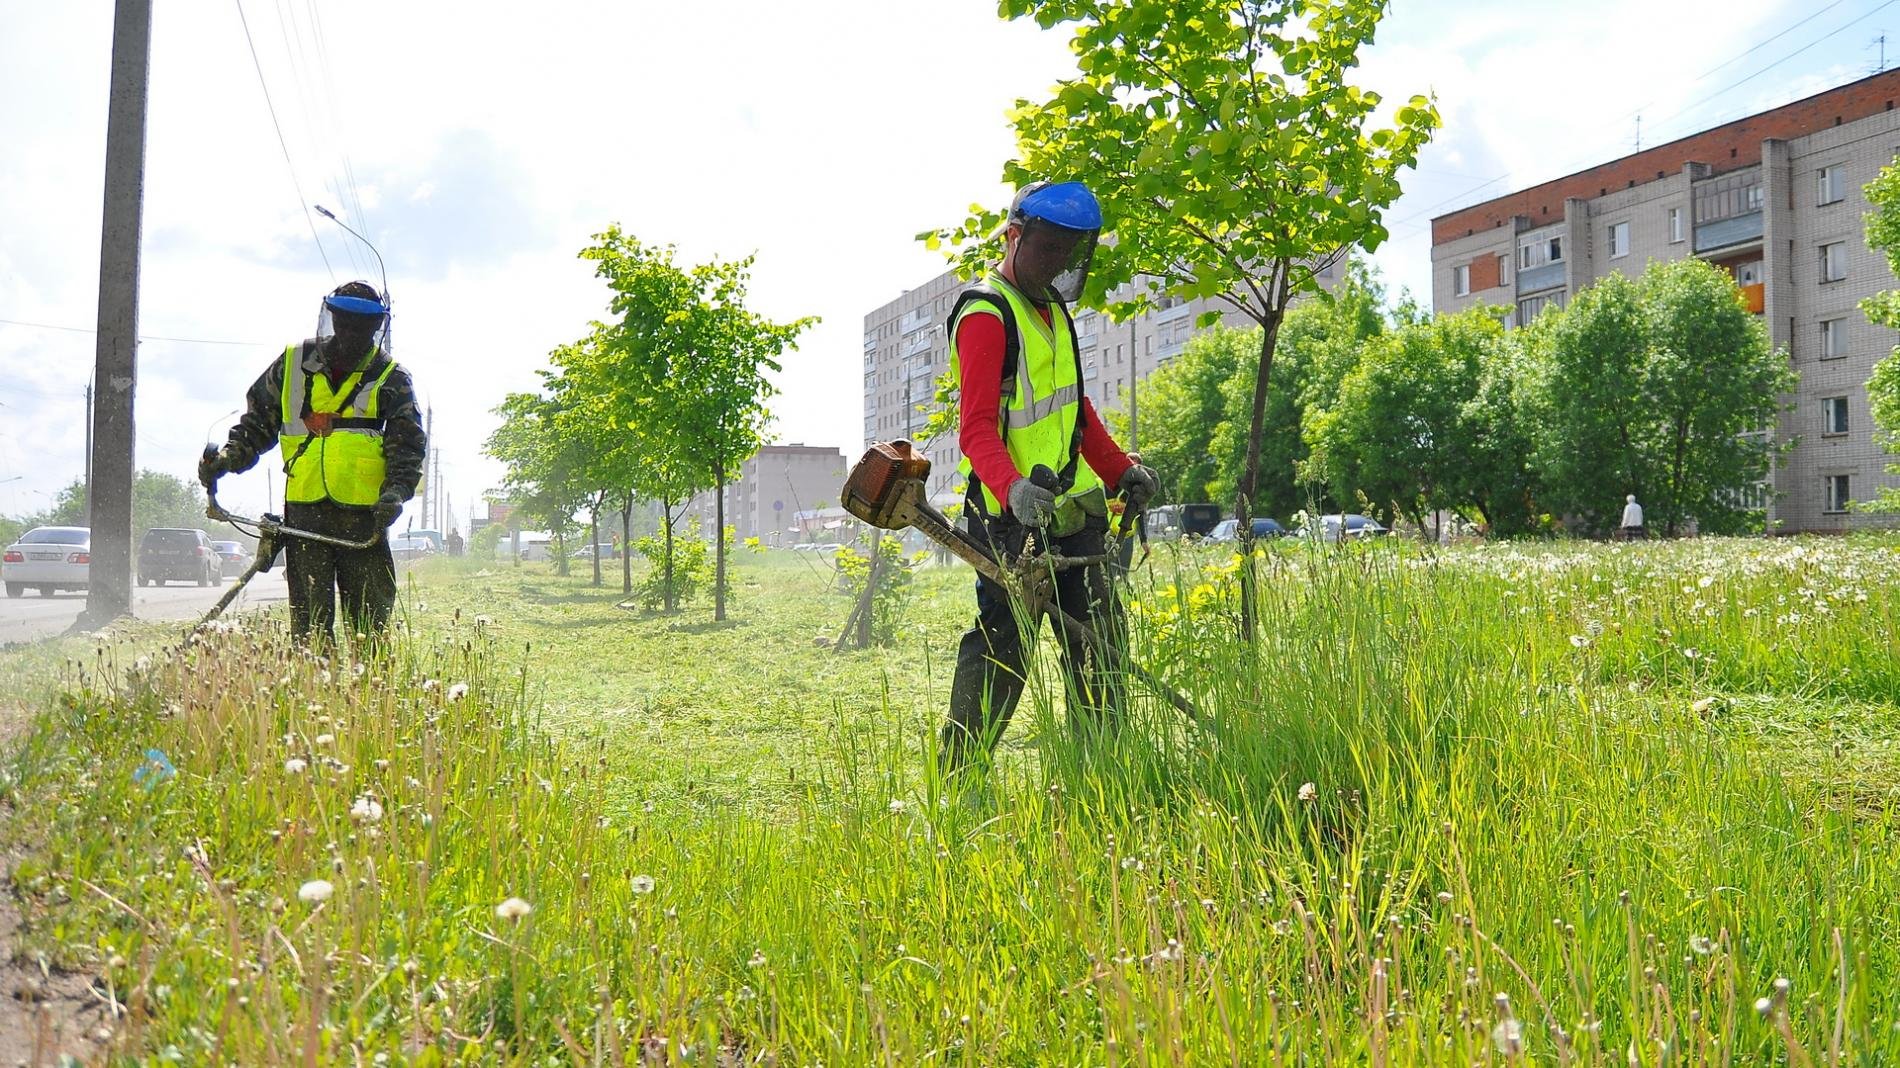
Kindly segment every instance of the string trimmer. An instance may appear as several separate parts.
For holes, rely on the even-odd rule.
[[[1035,551],[1033,538],[1021,556],[1011,563],[998,559],[987,546],[955,525],[928,502],[925,487],[931,466],[928,459],[916,453],[908,440],[875,443],[850,470],[841,493],[842,505],[850,514],[882,530],[916,529],[973,566],[982,576],[1019,593],[1035,621],[1046,615],[1101,657],[1107,651],[1104,640],[1091,625],[1064,612],[1054,602],[1051,585],[1055,571],[1107,562],[1108,554],[1070,558],[1051,550]],[[1198,706],[1143,667],[1130,663],[1127,670],[1198,725],[1206,723]],[[1034,478],[1047,470],[1039,467]]]
[[[215,479],[206,485],[208,503],[205,515],[210,519],[227,523],[238,529],[254,535],[258,540],[254,561],[194,627],[193,632],[200,630],[221,614],[237,597],[248,582],[258,574],[269,570],[284,538],[298,538],[348,549],[366,549],[374,546],[384,536],[380,532],[363,541],[354,541],[286,525],[280,516],[268,512],[254,518],[231,514],[218,503]],[[207,457],[216,456],[216,447],[207,445],[205,451]]]

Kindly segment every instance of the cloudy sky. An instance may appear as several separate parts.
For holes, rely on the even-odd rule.
[[[753,304],[772,317],[822,316],[788,363],[775,406],[777,440],[859,448],[862,316],[943,269],[912,235],[958,218],[969,203],[1007,201],[997,175],[1013,144],[1004,111],[1073,70],[1065,33],[999,21],[987,0],[845,0],[512,4],[335,0],[157,0],[152,48],[138,398],[138,464],[188,477],[203,442],[221,439],[246,386],[282,346],[312,331],[320,296],[340,280],[378,276],[361,246],[303,205],[325,204],[371,236],[388,260],[396,349],[434,410],[444,474],[458,517],[500,474],[479,452],[503,393],[533,387],[550,348],[583,335],[606,293],[574,253],[611,220],[648,241],[676,243],[687,260],[756,254]],[[1628,152],[1638,133],[1648,146],[1871,73],[1882,60],[1875,39],[1900,21],[1894,0],[1613,0],[1604,2],[1399,0],[1364,62],[1364,84],[1393,98],[1435,92],[1446,123],[1389,218],[1395,237],[1374,256],[1391,287],[1428,294],[1430,217]],[[112,6],[109,0],[0,0],[0,301],[0,514],[31,513],[83,470],[83,398],[93,347]],[[253,509],[267,496],[263,466],[227,484],[227,499]]]

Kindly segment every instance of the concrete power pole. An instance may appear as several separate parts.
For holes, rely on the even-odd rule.
[[[111,67],[95,363],[97,395],[92,422],[90,518],[92,537],[87,606],[78,626],[95,629],[130,612],[132,583],[132,486],[134,474],[134,407],[146,119],[152,0],[116,0]]]

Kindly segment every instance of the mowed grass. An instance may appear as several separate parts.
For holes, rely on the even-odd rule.
[[[925,570],[899,646],[840,655],[825,647],[850,608],[820,564],[788,554],[739,558],[740,596],[731,624],[626,613],[613,593],[535,567],[442,565],[415,571],[396,648],[366,661],[314,658],[254,622],[175,650],[110,649],[65,667],[59,695],[5,773],[13,837],[33,848],[15,874],[39,953],[101,974],[101,994],[124,1006],[121,1054],[201,1063],[806,1064],[1492,1063],[1615,1064],[1890,1063],[1900,1052],[1900,861],[1894,854],[1900,669],[1893,539],[1424,549],[1395,543],[1318,551],[1283,545],[1258,560],[1263,631],[1254,647],[1233,639],[1238,560],[1161,549],[1128,590],[1136,654],[1203,704],[1204,730],[1141,694],[1118,737],[1080,745],[1067,733],[1048,655],[992,775],[952,790],[927,773],[955,640],[970,613],[967,569]]]

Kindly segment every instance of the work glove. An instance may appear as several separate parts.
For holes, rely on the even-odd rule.
[[[404,501],[403,497],[395,490],[384,490],[373,507],[373,513],[379,524],[385,527],[392,525],[401,513]]]
[[[207,447],[200,460],[197,472],[200,483],[209,489],[221,475],[230,472],[233,467],[232,460],[227,449],[215,450]]]
[[[1143,512],[1159,490],[1158,478],[1154,470],[1146,465],[1136,463],[1128,468],[1119,479],[1118,489],[1125,504],[1125,510],[1129,512]]]
[[[1008,508],[1018,523],[1029,528],[1041,528],[1047,526],[1053,518],[1056,504],[1056,493],[1050,489],[1035,483],[1030,477],[1018,477],[1010,486],[1008,493]]]

